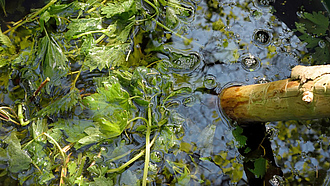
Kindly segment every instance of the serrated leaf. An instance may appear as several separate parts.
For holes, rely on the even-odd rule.
[[[94,127],[94,123],[92,121],[82,120],[59,120],[58,122],[50,124],[53,126],[52,131],[54,131],[58,129],[64,132],[66,137],[67,137],[66,141],[73,143],[77,143],[80,140],[88,135],[88,134],[84,133],[87,128]]]
[[[6,149],[9,166],[8,168],[10,172],[16,173],[24,170],[29,168],[30,167],[31,159],[21,148],[21,145],[19,140],[16,135],[16,132],[14,131],[3,141],[8,145]]]
[[[93,120],[97,122],[98,126],[105,135],[110,138],[120,135],[127,125],[128,118],[130,117],[132,109],[135,108],[132,102],[129,98],[130,97],[127,91],[122,88],[118,82],[114,82],[111,84],[104,81],[104,87],[98,88],[98,93],[92,95],[84,98],[83,102],[86,106],[92,110],[93,114]]]
[[[46,88],[47,92],[50,92],[49,87],[52,86],[56,86],[61,84],[60,79],[65,76],[69,71],[68,63],[67,65],[68,60],[64,54],[63,53],[61,49],[54,39],[51,40],[51,36],[46,35],[40,40],[38,49],[37,54],[37,62],[41,61],[42,71],[42,79],[46,79],[48,77],[52,80],[46,85],[47,87]]]
[[[133,0],[128,0],[123,2],[107,3],[107,6],[102,7],[101,10],[101,14],[106,14],[106,18],[110,18],[116,15],[117,15],[121,14],[125,12],[129,13],[128,16],[131,17],[131,15],[132,15],[136,13],[136,8],[135,1]]]
[[[65,33],[65,37],[69,38],[69,39],[73,37],[74,36],[90,31],[93,31],[102,29],[102,18],[90,18],[86,19],[80,19],[72,20],[72,21],[67,28],[70,29]]]
[[[48,116],[59,112],[60,111],[62,112],[67,111],[71,109],[77,104],[80,99],[80,97],[79,90],[76,88],[74,88],[66,95],[61,98],[50,104],[46,107],[41,110],[36,114],[39,116],[44,116],[48,115]]]
[[[315,24],[306,24],[307,31],[311,32],[312,33],[319,35],[317,36],[324,35],[328,29],[329,25],[329,19],[327,16],[323,15],[321,11],[319,12],[313,12],[312,14],[307,12],[304,12],[304,17],[309,20]]]
[[[126,52],[129,48],[129,44],[125,43],[123,44],[118,44],[110,46],[94,47],[89,50],[85,64],[90,70],[91,71],[97,68],[100,70],[107,68],[119,66],[126,62],[125,60],[126,56]]]

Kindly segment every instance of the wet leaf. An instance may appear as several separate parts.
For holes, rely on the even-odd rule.
[[[65,76],[69,71],[68,63],[67,65],[68,60],[55,40],[51,38],[51,36],[46,35],[40,40],[37,53],[37,60],[40,60],[42,68],[42,79],[47,79],[45,78],[49,77],[51,81],[47,84],[47,89],[46,87],[47,92],[50,92],[49,88],[51,85],[56,86],[60,85],[61,84],[60,79]]]
[[[140,184],[137,178],[135,173],[131,173],[133,172],[129,170],[126,170],[126,171],[122,173],[120,181],[121,186],[122,185],[129,185],[133,186],[136,185],[136,186],[140,185]]]
[[[87,59],[85,64],[90,70],[91,71],[97,68],[101,70],[106,68],[115,67],[122,65],[126,62],[126,51],[128,51],[129,45],[130,44],[124,43],[122,44],[118,44],[109,46],[95,47],[91,48],[88,52]]]
[[[66,37],[70,39],[77,35],[91,31],[98,31],[102,29],[102,18],[86,18],[84,19],[78,19],[72,20],[72,21],[68,26],[67,28],[69,29],[65,34]]]
[[[60,120],[57,122],[50,125],[54,127],[51,129],[53,133],[63,131],[65,134],[67,142],[76,143],[81,139],[87,136],[88,134],[85,133],[85,130],[90,127],[94,127],[94,126],[93,122],[85,120]]]
[[[119,15],[125,12],[129,13],[128,16],[129,17],[131,17],[131,15],[135,14],[137,10],[136,9],[135,1],[133,0],[128,0],[126,1],[120,2],[120,1],[112,3],[107,3],[107,6],[101,8],[101,12],[102,14],[106,14],[106,18],[111,18],[116,15]]]
[[[8,170],[11,172],[16,173],[27,169],[30,167],[31,159],[26,153],[25,151],[21,149],[20,141],[19,140],[16,135],[16,133],[14,130],[8,137],[4,139],[4,142],[8,145],[6,149],[7,157],[7,158],[9,165]]]
[[[9,52],[9,54],[14,54],[16,49],[15,50],[15,46],[12,43],[8,36],[2,33],[1,29],[0,32],[0,44],[6,47],[6,48],[1,47],[0,50],[1,53],[1,48],[4,49],[4,50]]]
[[[83,101],[87,106],[93,113],[93,120],[96,121],[102,132],[109,138],[114,137],[120,135],[127,125],[128,118],[131,116],[130,112],[135,108],[130,99],[128,98],[130,97],[127,91],[122,88],[119,83],[116,82],[111,84],[104,81],[104,87],[98,88],[98,93],[92,95],[84,98]]]
[[[60,111],[62,112],[71,110],[78,102],[81,98],[80,97],[79,90],[76,88],[74,88],[67,94],[61,98],[50,104],[48,104],[48,106],[44,108],[37,113],[38,116],[48,116],[59,112]]]

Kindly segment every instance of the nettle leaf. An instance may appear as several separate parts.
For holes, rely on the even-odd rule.
[[[50,86],[57,86],[61,84],[60,79],[65,76],[69,71],[68,63],[67,65],[68,60],[64,54],[63,53],[61,49],[54,39],[51,40],[51,36],[46,35],[41,39],[39,43],[39,47],[37,53],[37,60],[41,60],[42,72],[42,79],[46,79],[48,76],[51,80],[47,85],[48,88],[46,88],[47,92],[50,92],[49,89]]]
[[[322,35],[324,35],[328,29],[329,25],[329,19],[327,16],[323,15],[321,11],[319,12],[313,12],[312,14],[307,12],[304,12],[304,17],[309,20],[315,24],[306,24],[306,27],[309,32],[316,34],[319,36]]]
[[[93,120],[97,122],[98,126],[105,135],[110,138],[120,135],[126,127],[128,123],[128,118],[130,118],[132,112],[135,108],[133,104],[127,91],[122,88],[118,82],[108,83],[104,82],[104,87],[98,88],[98,93],[96,93],[83,99],[83,103],[89,108],[90,108],[93,113]]]
[[[91,31],[101,30],[103,28],[102,25],[102,18],[90,18],[86,19],[78,19],[72,20],[67,28],[70,29],[65,33],[65,37],[69,38],[69,39],[73,37],[86,32]]]
[[[21,149],[21,145],[19,140],[16,135],[16,133],[14,130],[8,137],[4,139],[4,142],[8,145],[6,149],[7,158],[9,165],[8,170],[14,173],[16,173],[22,171],[29,168],[30,167],[31,159],[25,152],[25,151]]]
[[[73,88],[68,94],[61,98],[50,104],[46,107],[41,110],[36,114],[39,116],[44,116],[48,115],[48,116],[59,112],[60,111],[62,112],[67,111],[73,108],[78,102],[81,98],[80,97],[79,91],[77,88]]]
[[[86,133],[86,130],[89,131],[88,128],[95,128],[94,122],[86,120],[60,120],[50,125],[54,127],[47,133],[54,134],[52,133],[56,133],[59,131],[63,131],[66,137],[66,141],[73,143],[76,143],[82,140],[81,142],[85,143],[84,144],[88,143],[86,139],[83,138],[86,138],[88,135],[88,133]],[[82,146],[80,144],[76,144],[75,147],[78,148]],[[94,134],[98,134],[100,133],[96,133]]]
[[[102,7],[101,10],[101,14],[106,14],[106,18],[110,18],[116,15],[119,15],[125,12],[129,13],[128,16],[130,17],[136,13],[137,12],[136,5],[134,0],[126,0],[128,1],[121,2],[107,3],[107,6]]]
[[[123,44],[118,44],[110,46],[94,47],[88,50],[88,53],[85,64],[90,70],[91,71],[97,68],[100,70],[107,68],[119,66],[126,62],[125,57],[126,59],[126,52],[129,48],[129,44],[125,43]]]

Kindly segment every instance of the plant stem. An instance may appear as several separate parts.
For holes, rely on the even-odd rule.
[[[124,164],[117,168],[108,170],[107,173],[110,173],[117,172],[123,169],[128,166],[135,161],[141,157],[145,152],[145,150],[142,150],[141,152],[134,157]]]
[[[22,104],[19,104],[18,107],[18,118],[21,126],[25,126],[29,124],[31,122],[29,121],[24,121],[23,111],[22,110]]]
[[[147,179],[148,173],[149,164],[150,158],[150,147],[151,149],[150,141],[150,137],[152,121],[151,111],[151,107],[149,103],[148,110],[148,120],[147,124],[146,141],[146,152],[145,159],[144,170],[142,186],[146,186]]]
[[[17,28],[28,22],[32,21],[33,19],[34,18],[40,14],[55,3],[58,1],[56,0],[51,0],[49,3],[39,10],[31,15],[32,16],[28,17],[23,21],[22,20],[18,21],[16,25],[13,27],[9,29],[2,33],[5,34],[11,31],[16,29]]]

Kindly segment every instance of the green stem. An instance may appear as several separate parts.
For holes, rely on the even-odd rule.
[[[120,171],[131,164],[132,163],[141,157],[145,152],[145,150],[142,150],[141,152],[134,157],[124,164],[117,168],[108,170],[107,173],[111,173]]]
[[[18,118],[21,126],[25,126],[29,124],[31,122],[29,121],[24,121],[23,111],[22,108],[22,104],[19,104],[18,107]]]
[[[108,170],[107,173],[111,173],[120,171],[128,166],[132,163],[134,162],[142,156],[144,155],[145,151],[146,150],[141,150],[141,152],[134,157],[124,164],[117,168]],[[152,146],[156,139],[156,135],[157,136],[156,134],[150,144],[150,146]]]
[[[150,104],[149,103],[148,110],[148,120],[147,124],[146,141],[146,150],[144,169],[142,186],[146,186],[147,182],[148,171],[150,158],[150,147],[151,149],[150,141],[151,127],[152,123],[151,108]]]
[[[32,16],[28,17],[23,21],[22,20],[20,21],[19,22],[17,25],[9,29],[4,32],[3,33],[5,34],[13,30],[14,30],[19,27],[28,22],[33,21],[31,20],[40,14],[55,3],[58,1],[56,0],[51,0],[49,3],[39,10],[31,15]]]
[[[64,160],[63,160],[65,164],[65,162],[66,156],[63,151],[62,149],[55,139],[50,136],[49,134],[45,133],[43,133],[44,135],[48,137],[52,142],[53,140],[53,142],[59,150],[61,154],[61,156],[62,156]]]
[[[130,123],[136,120],[140,119],[147,123],[148,123],[148,120],[144,119],[146,118],[140,117],[136,117],[132,119],[126,122],[129,123]]]

